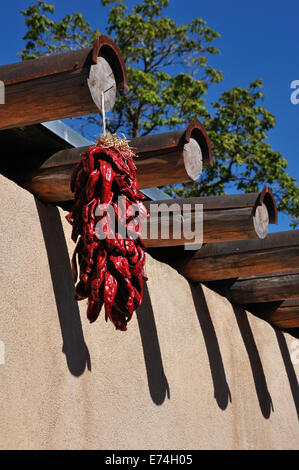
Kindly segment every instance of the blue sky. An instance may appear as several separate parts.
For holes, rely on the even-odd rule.
[[[295,105],[290,102],[291,93],[290,84],[293,80],[299,80],[299,3],[294,0],[286,0],[282,3],[275,0],[224,0],[171,0],[166,13],[180,23],[185,23],[198,16],[207,21],[208,25],[221,34],[221,38],[214,43],[222,53],[212,58],[211,64],[216,68],[222,70],[225,79],[223,83],[211,86],[207,98],[209,102],[216,101],[223,91],[234,86],[248,87],[249,83],[257,78],[263,78],[265,97],[264,106],[276,116],[276,125],[269,135],[269,141],[274,149],[282,153],[289,163],[288,172],[299,181],[298,141],[299,137],[299,104]],[[18,12],[35,2],[32,0],[13,0],[1,3],[0,34],[1,45],[0,65],[18,61],[17,53],[23,49],[25,43],[22,39],[26,31],[23,16]],[[81,11],[91,24],[104,32],[107,21],[107,8],[101,7],[98,0],[63,0],[47,0],[56,6],[55,18],[59,19],[66,13]],[[280,214],[278,226],[273,227],[274,231],[288,229],[288,219]],[[137,1],[127,0],[126,5],[134,5]]]

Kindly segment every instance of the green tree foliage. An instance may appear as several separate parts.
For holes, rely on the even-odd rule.
[[[90,46],[100,33],[98,30],[93,30],[88,22],[84,20],[82,13],[66,14],[61,21],[54,21],[51,17],[55,10],[53,5],[48,4],[41,0],[38,0],[36,4],[30,6],[21,12],[25,17],[25,23],[28,29],[26,34],[23,39],[27,41],[26,46],[22,52],[17,55],[23,60],[33,59],[48,55],[64,52],[70,49],[78,49]]]
[[[206,128],[212,143],[214,160],[213,167],[207,168],[203,177],[199,183],[182,184],[179,188],[173,187],[168,188],[168,194],[187,197],[199,195],[215,195],[224,194],[228,188],[235,188],[244,192],[256,192],[266,185],[270,186],[279,204],[279,210],[288,214],[291,220],[291,226],[296,227],[299,222],[299,189],[296,182],[286,171],[288,161],[282,157],[281,153],[274,151],[270,144],[266,142],[268,131],[275,126],[275,117],[262,106],[263,97],[261,79],[251,83],[248,89],[236,87],[223,93],[218,102],[212,104],[215,111],[212,116],[205,118],[203,122]]]
[[[220,35],[209,28],[203,20],[196,18],[186,25],[179,25],[174,21],[166,16],[162,16],[162,9],[168,6],[169,0],[145,0],[134,7],[132,13],[127,13],[127,8],[122,1],[102,0],[102,4],[106,6],[111,5],[109,16],[108,34],[112,36],[122,51],[128,70],[129,88],[128,92],[122,94],[115,107],[115,112],[118,116],[117,124],[126,123],[126,131],[130,136],[146,135],[165,126],[171,128],[200,116],[208,115],[203,97],[211,83],[222,81],[222,74],[208,65],[208,57],[219,52],[211,43]]]
[[[129,11],[123,0],[100,0],[101,5],[109,7],[107,32],[119,46],[127,66],[129,89],[119,94],[107,126],[110,132],[125,132],[128,137],[133,137],[185,125],[194,118],[201,119],[207,130],[212,143],[215,165],[205,170],[199,183],[190,183],[175,187],[168,187],[168,193],[180,196],[211,195],[224,194],[226,190],[234,188],[245,192],[258,191],[265,183],[271,186],[278,202],[279,210],[288,214],[294,227],[299,224],[299,190],[295,179],[286,173],[287,161],[266,142],[267,134],[275,125],[275,117],[263,107],[262,80],[253,81],[247,89],[236,87],[223,93],[217,103],[213,103],[213,112],[209,113],[205,105],[206,95],[210,85],[223,80],[222,73],[209,65],[209,58],[220,51],[212,45],[214,40],[220,36],[201,19],[195,17],[189,24],[179,25],[173,20],[163,14],[170,0],[141,0]],[[99,31],[94,31],[81,13],[68,14],[60,21],[53,21],[54,6],[39,0],[35,4],[22,11],[28,30],[24,38],[28,42],[20,55],[23,60],[61,52],[68,49],[91,46]],[[102,125],[97,114],[81,118],[83,129],[90,124]]]
[[[213,40],[220,35],[206,25],[203,20],[196,18],[188,25],[180,25],[166,16],[162,16],[162,9],[168,5],[169,0],[146,0],[134,7],[132,13],[128,13],[123,1],[101,0],[103,6],[111,6],[108,18],[107,33],[112,36],[122,52],[127,68],[129,87],[128,92],[120,93],[114,108],[112,117],[108,123],[108,128],[112,133],[122,129],[129,137],[144,135],[166,126],[170,128],[207,114],[203,96],[211,83],[222,80],[222,74],[208,65],[207,57],[218,52],[212,45]],[[80,13],[65,16],[59,23],[49,18],[54,12],[54,7],[39,0],[37,4],[22,11],[28,31],[24,38],[28,41],[24,50],[19,56],[23,59],[38,57],[42,55],[57,53],[70,48],[86,47],[92,45],[95,35],[89,25]],[[98,116],[92,116],[88,118],[89,123],[99,124]],[[189,72],[183,74],[182,69]]]

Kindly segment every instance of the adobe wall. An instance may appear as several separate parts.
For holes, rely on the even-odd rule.
[[[70,237],[71,228],[65,220],[63,211],[37,202],[33,196],[1,176],[0,185],[1,211],[0,266],[1,303],[0,310],[0,344],[5,350],[5,358],[0,346],[0,449],[297,449],[299,440],[299,402],[298,393],[299,353],[295,354],[296,340],[288,334],[278,333],[266,322],[231,306],[227,300],[204,287],[191,287],[186,280],[170,267],[147,256],[146,270],[149,278],[143,304],[130,323],[127,332],[115,331],[111,323],[105,323],[103,315],[91,326],[86,318],[86,301],[76,303],[73,299],[73,287],[69,259],[74,247]]]

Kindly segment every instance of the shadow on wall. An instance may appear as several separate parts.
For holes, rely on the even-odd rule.
[[[190,284],[194,303],[206,346],[214,388],[214,396],[219,407],[223,410],[227,409],[228,401],[232,402],[230,390],[226,378],[224,366],[216,333],[201,285],[194,285]],[[273,407],[272,400],[267,385],[263,368],[253,334],[248,320],[246,311],[240,308],[233,306],[237,322],[249,359],[257,395],[261,411],[265,418],[269,418]]]
[[[91,371],[90,355],[83,334],[79,308],[74,298],[74,287],[69,256],[59,212],[57,207],[44,204],[36,199],[35,201],[39,216],[48,258],[63,341],[63,352],[65,353],[68,367],[72,375],[79,376],[84,372],[86,367]],[[164,371],[153,310],[147,286],[144,283],[144,292],[143,303],[137,312],[137,317],[142,343],[150,394],[154,404],[161,405],[164,401],[166,396],[170,398],[169,386]]]
[[[289,382],[291,391],[296,409],[298,419],[299,421],[299,388],[296,373],[293,366],[290,356],[289,350],[284,335],[281,331],[275,330],[276,335],[278,343],[284,364],[287,375]]]
[[[190,284],[190,286],[194,304],[202,331],[207,351],[211,372],[214,388],[214,396],[219,407],[223,410],[227,409],[228,401],[232,402],[230,390],[227,381],[219,345],[215,330],[208,308],[201,284],[196,285]]]
[[[59,319],[63,343],[62,351],[66,356],[67,366],[72,375],[77,376],[82,375],[86,367],[91,371],[91,365],[89,352],[84,339],[79,309],[77,303],[74,298],[74,284],[71,270],[70,261],[59,211],[55,206],[46,205],[36,199],[35,200],[45,243],[48,259]]]
[[[265,419],[269,419],[271,413],[274,409],[270,393],[269,393],[267,384],[261,360],[248,319],[247,313],[242,307],[233,306],[237,322],[244,344],[246,348],[251,368],[257,395],[261,411]]]
[[[144,281],[144,286],[143,301],[142,305],[138,308],[137,313],[138,326],[140,331],[146,369],[150,394],[153,401],[156,405],[160,405],[164,402],[166,395],[169,400],[170,398],[170,392],[168,382],[164,372],[163,364],[154,315],[150,297],[146,283]]]

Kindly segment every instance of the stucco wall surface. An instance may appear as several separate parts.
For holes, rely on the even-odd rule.
[[[75,247],[70,237],[71,228],[66,221],[64,211],[38,202],[33,196],[2,176],[0,182],[1,213],[0,262],[0,449],[297,449],[299,441],[299,402],[298,393],[299,353],[298,340],[287,334],[277,332],[266,322],[230,305],[228,301],[203,286],[192,286],[172,268],[147,256],[146,271],[149,278],[144,296],[144,303],[130,323],[127,332],[115,331],[111,323],[105,323],[103,315],[91,326],[86,318],[86,302],[74,302],[69,256]]]

